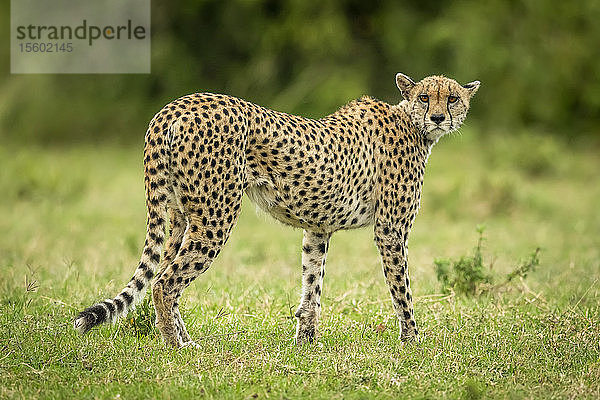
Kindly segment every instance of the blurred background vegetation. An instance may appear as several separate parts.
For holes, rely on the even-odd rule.
[[[400,70],[416,79],[433,74],[444,74],[464,83],[478,78],[483,84],[473,107],[469,123],[478,126],[481,136],[534,130],[570,141],[600,136],[596,125],[600,119],[600,61],[600,2],[596,0],[565,2],[545,0],[434,1],[358,0],[322,1],[291,0],[206,1],[188,0],[174,4],[165,0],[152,0],[152,73],[148,75],[9,75],[9,46],[3,46],[0,80],[0,128],[3,136],[15,141],[48,143],[93,142],[140,143],[148,121],[161,106],[173,99],[192,92],[208,91],[232,94],[278,110],[317,117],[333,111],[350,100],[366,94],[394,103],[401,99],[394,83],[394,74]],[[8,0],[0,6],[1,19],[4,26],[10,26]]]

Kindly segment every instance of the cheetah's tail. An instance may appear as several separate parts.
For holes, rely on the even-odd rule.
[[[168,177],[164,161],[156,157],[147,157],[145,161],[146,176],[150,178],[146,180],[147,230],[144,246],[140,262],[131,279],[122,291],[115,298],[105,300],[87,308],[78,314],[74,322],[74,327],[79,333],[84,334],[97,325],[109,322],[113,323],[119,318],[124,316],[143,300],[146,290],[158,267],[165,238],[165,231],[167,215],[167,195],[164,182]],[[148,133],[146,137],[147,143],[149,139]],[[147,171],[151,171],[149,176]]]

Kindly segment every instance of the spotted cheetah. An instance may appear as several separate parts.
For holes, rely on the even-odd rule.
[[[304,230],[302,245],[302,294],[297,312],[296,343],[301,344],[315,340],[320,313],[325,263],[330,236],[336,231],[374,225],[375,241],[381,255],[384,274],[399,322],[401,340],[417,340],[418,332],[414,316],[407,261],[407,240],[419,207],[424,170],[431,148],[442,136],[459,128],[465,119],[471,99],[481,85],[477,80],[462,86],[454,80],[441,76],[430,76],[417,83],[399,72],[395,82],[405,100],[394,106],[366,96],[351,102],[331,115],[315,120],[271,110],[228,95],[198,93],[182,97],[165,106],[152,120],[146,133],[144,154],[147,230],[141,261],[129,283],[117,296],[89,307],[77,316],[73,326],[83,334],[95,326],[124,316],[141,301],[151,280],[157,326],[165,342],[176,347],[193,344],[178,310],[179,296],[193,280],[208,269],[226,242],[238,218],[244,192],[255,203],[278,221]],[[171,233],[164,242],[167,218]],[[166,248],[161,262],[163,243]]]

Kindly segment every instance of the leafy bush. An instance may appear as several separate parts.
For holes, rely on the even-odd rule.
[[[536,268],[539,264],[539,254],[541,250],[538,246],[534,251],[529,257],[524,260],[512,271],[506,275],[505,283],[509,283],[515,278],[526,278],[528,274]]]
[[[445,292],[453,291],[457,293],[472,295],[477,293],[482,284],[488,283],[492,280],[483,263],[482,246],[484,239],[483,234],[484,228],[480,226],[477,229],[479,236],[477,244],[473,251],[473,254],[469,256],[464,256],[457,260],[445,259],[436,259],[434,262],[436,271],[436,275],[442,286],[442,290]]]
[[[491,273],[491,265],[485,265],[482,251],[483,245],[485,228],[478,225],[477,230],[479,237],[472,255],[463,256],[456,260],[445,258],[439,258],[434,260],[435,269],[437,278],[441,284],[443,292],[448,293],[453,292],[457,294],[474,296],[498,288],[507,284],[519,277],[524,278],[539,265],[539,254],[541,250],[539,247],[527,258],[522,261],[509,273],[505,275],[503,279],[498,282]]]
[[[156,317],[155,310],[153,306],[151,294],[149,290],[141,304],[138,305],[134,311],[130,312],[126,319],[124,324],[125,328],[131,330],[138,337],[156,335],[155,323]]]

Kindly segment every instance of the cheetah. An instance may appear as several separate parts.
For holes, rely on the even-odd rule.
[[[297,321],[295,338],[297,345],[314,341],[317,335],[326,258],[330,237],[336,231],[373,225],[375,242],[381,256],[384,274],[399,322],[401,341],[418,340],[408,271],[407,242],[420,202],[424,170],[432,147],[442,136],[458,129],[465,119],[472,97],[480,86],[479,80],[463,85],[445,76],[429,76],[416,83],[408,76],[398,72],[396,82],[404,100],[394,106],[367,96],[353,101],[331,115],[315,120],[271,110],[232,96],[206,93],[191,94],[171,102],[154,116],[145,135],[144,159],[147,232],[140,262],[127,286],[117,296],[87,308],[75,318],[74,327],[83,334],[95,326],[124,316],[141,301],[150,282],[156,315],[156,325],[167,345],[179,347],[195,344],[186,330],[178,305],[183,290],[210,266],[226,242],[238,218],[244,192],[260,208],[282,223],[303,229],[302,252],[302,289],[300,303],[295,314]],[[169,224],[168,239],[165,232],[167,220]]]

